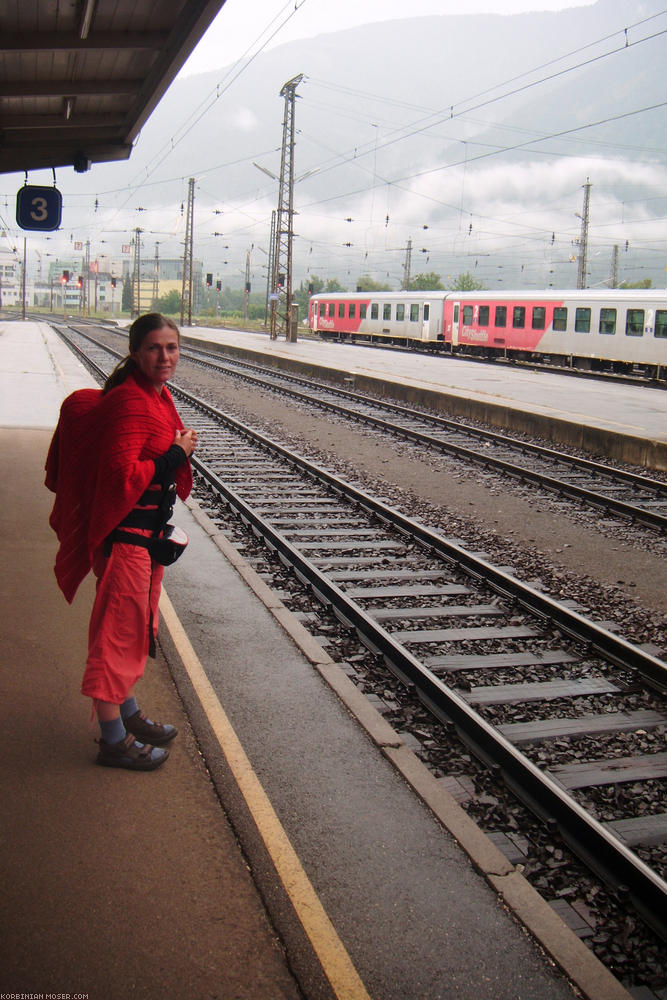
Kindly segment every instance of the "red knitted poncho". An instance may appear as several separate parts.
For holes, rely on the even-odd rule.
[[[91,568],[95,550],[132,509],[155,476],[154,460],[164,454],[173,443],[176,429],[184,429],[167,387],[159,394],[141,371],[135,371],[127,380],[104,395],[97,389],[78,389],[64,400],[46,461],[46,487],[57,495],[49,521],[60,542],[54,569],[58,585],[70,604],[80,584]],[[192,487],[191,465],[187,460],[176,471],[177,495],[185,500]]]

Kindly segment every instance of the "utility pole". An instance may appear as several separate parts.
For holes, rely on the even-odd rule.
[[[274,264],[276,233],[276,212],[274,209],[271,214],[271,225],[269,243],[269,249],[267,271],[267,286],[265,316],[265,329],[268,324],[269,312],[273,312],[273,308],[276,302],[272,299],[272,294],[274,271]]]
[[[404,265],[404,275],[402,287],[403,290],[409,290],[410,285],[411,269],[412,241],[408,239],[406,250],[406,253]]]
[[[90,279],[90,241],[88,240],[85,245],[85,255],[83,263],[83,271],[82,294],[83,298],[82,307],[82,314],[84,318],[88,315],[88,306],[90,298],[90,291],[89,287]]]
[[[194,192],[195,178],[190,178],[188,184],[188,198],[186,216],[186,228],[184,249],[183,272],[181,304],[181,327],[187,314],[188,326],[192,326],[192,302],[193,280],[193,231],[194,209]]]
[[[25,321],[26,317],[26,279],[27,257],[27,239],[24,235],[23,255],[22,276],[22,320]]]
[[[244,296],[244,324],[247,324],[248,318],[249,295],[251,290],[250,271],[251,250],[248,250],[246,256],[245,273]]]
[[[589,209],[591,184],[588,178],[584,188],[584,199],[583,210],[581,216],[581,229],[579,241],[578,274],[577,272],[577,289],[584,289],[586,286],[586,277],[588,245]]]
[[[272,290],[270,296],[270,339],[276,339],[278,331],[280,285],[284,287],[284,312],[280,314],[280,319],[284,321],[285,338],[290,340],[292,295],[292,268],[294,169],[295,126],[294,113],[296,90],[303,78],[303,74],[299,74],[283,85],[279,95],[284,98],[283,138],[282,143],[278,206],[276,216],[275,239],[275,248],[272,273]]]
[[[152,298],[154,304],[159,296],[159,242],[155,242],[154,270],[153,279],[153,293]]]
[[[141,315],[141,239],[142,229],[136,227],[135,231],[134,248],[134,263],[132,285],[132,295],[131,316],[134,318]]]
[[[618,263],[619,249],[618,245],[614,245],[612,252],[611,274],[610,285],[611,288],[618,288]]]

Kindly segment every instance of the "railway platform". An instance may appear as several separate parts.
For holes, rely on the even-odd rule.
[[[0,513],[4,545],[0,549],[3,651],[2,689],[3,765],[1,769],[3,859],[0,898],[0,995],[64,995],[103,1000],[170,998],[404,1000],[557,1000],[583,995],[591,1000],[628,1000],[629,995],[473,823],[370,704],[193,501],[179,506],[177,519],[191,538],[185,557],[166,571],[157,660],[150,661],[139,691],[141,708],[180,729],[166,766],[144,775],[96,767],[89,703],[79,695],[93,583],[87,579],[71,608],[57,589],[52,568],[57,543],[47,524],[52,498],[43,486],[45,453],[64,395],[93,381],[45,323],[0,322]]]
[[[260,364],[268,361],[280,368],[340,382],[352,390],[379,392],[407,405],[422,404],[445,414],[477,420],[510,432],[541,436],[556,446],[576,448],[635,465],[667,471],[667,393],[663,389],[573,376],[569,374],[525,369],[501,361],[479,362],[461,358],[323,341],[311,338],[288,343],[283,337],[272,341],[266,334],[224,329],[185,327],[181,334],[192,344],[207,343],[222,352]]]

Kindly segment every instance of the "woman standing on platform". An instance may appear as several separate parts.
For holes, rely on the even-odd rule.
[[[88,654],[81,691],[92,699],[101,730],[97,764],[149,771],[163,764],[169,753],[161,747],[176,736],[176,728],[154,722],[138,709],[134,686],[143,674],[147,656],[154,656],[163,568],[183,551],[185,536],[167,524],[177,495],[185,500],[193,485],[189,459],[197,442],[196,432],[183,426],[166,385],[178,364],[180,337],[176,324],[156,312],[136,318],[129,330],[129,352],[100,389],[82,389],[65,398],[46,462],[46,485],[56,495],[50,521],[60,543],[54,570],[60,588],[70,604],[79,585],[92,567],[98,581],[90,622]]]

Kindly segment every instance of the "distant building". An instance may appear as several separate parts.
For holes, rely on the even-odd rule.
[[[141,312],[148,311],[155,300],[163,297],[173,290],[177,291],[180,297],[183,289],[183,258],[162,258],[157,261],[153,258],[147,257],[141,261],[141,274],[139,303]],[[194,259],[193,264],[193,309],[196,310],[199,306],[202,289],[203,261]],[[133,282],[134,278],[134,265],[132,261],[124,260],[122,270],[123,280]]]
[[[122,311],[124,283],[133,283],[133,266],[130,260],[114,259],[107,255],[101,255],[95,260],[90,260],[89,273],[85,275],[85,262],[80,254],[49,260],[47,268],[41,258],[35,275],[29,269],[26,277],[25,298],[26,308],[44,308],[53,312],[74,315],[87,315],[98,313],[116,315]],[[159,261],[157,268],[153,259],[142,261],[141,271],[140,306],[142,313],[151,310],[156,299],[164,297],[172,290],[182,293],[183,260],[166,258]],[[0,307],[21,307],[23,299],[22,262],[11,252],[0,252]],[[198,309],[201,299],[203,275],[201,261],[194,260],[193,265],[193,309]]]
[[[13,253],[0,251],[0,307],[14,306],[20,303],[22,291],[21,284],[21,266],[16,257]]]

